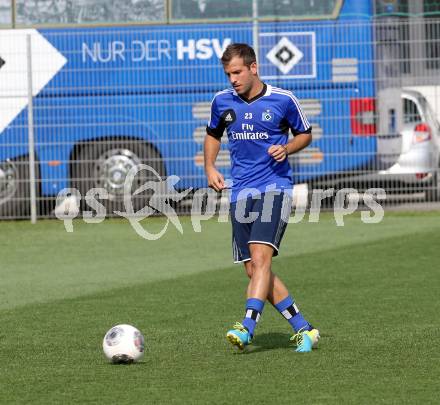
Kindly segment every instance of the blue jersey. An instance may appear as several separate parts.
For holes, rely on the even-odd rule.
[[[236,201],[238,193],[244,189],[256,189],[260,192],[264,192],[268,186],[274,185],[278,189],[292,189],[292,171],[287,159],[281,162],[277,162],[268,154],[268,150],[271,145],[285,145],[288,141],[289,129],[294,135],[311,132],[311,127],[296,98],[291,92],[279,88],[264,84],[262,92],[252,99],[247,100],[238,95],[233,88],[227,89],[216,94],[211,104],[211,116],[207,128],[207,134],[220,139],[226,128],[231,159],[231,175],[233,180],[231,201]]]

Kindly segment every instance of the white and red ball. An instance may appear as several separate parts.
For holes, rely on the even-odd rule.
[[[103,341],[103,350],[106,357],[114,363],[130,363],[138,361],[141,359],[144,353],[144,338],[141,332],[136,328],[127,324],[121,324],[112,327],[105,335]]]

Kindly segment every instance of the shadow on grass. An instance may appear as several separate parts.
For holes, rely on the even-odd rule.
[[[247,348],[244,354],[252,354],[266,351],[270,350],[283,349],[292,349],[293,347],[289,340],[292,334],[284,333],[264,333],[256,336],[252,345]]]
[[[116,367],[114,368],[121,367],[119,368],[130,367],[139,367],[146,366],[148,365],[147,361],[143,360],[139,361],[131,362],[120,362],[120,363],[108,361],[105,364],[105,366]]]

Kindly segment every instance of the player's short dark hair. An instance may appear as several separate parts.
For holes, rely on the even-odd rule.
[[[232,59],[232,58],[237,57],[242,58],[244,65],[250,67],[252,63],[256,62],[256,57],[255,52],[253,48],[247,44],[243,43],[235,43],[227,46],[221,58],[221,61],[224,66],[228,65]]]

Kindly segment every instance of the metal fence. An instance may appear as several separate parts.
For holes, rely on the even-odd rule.
[[[298,96],[313,127],[314,142],[306,150],[290,158],[296,184],[296,204],[310,204],[311,189],[351,188],[348,198],[357,190],[361,195],[369,188],[384,188],[388,195],[382,205],[407,204],[439,200],[440,100],[439,66],[440,46],[434,35],[428,41],[424,32],[440,33],[440,22],[436,20],[410,21],[391,18],[373,24],[365,22],[338,24],[307,23],[305,36],[288,22],[262,24],[256,37],[251,24],[194,27],[102,28],[67,30],[0,30],[0,219],[54,217],[57,209],[99,210],[101,206],[93,204],[93,196],[109,215],[125,210],[124,182],[130,170],[146,163],[152,169],[140,171],[134,180],[132,191],[149,181],[174,175],[176,192],[206,187],[203,169],[203,141],[213,93],[229,86],[217,59],[229,41],[251,42],[258,38],[260,74],[266,83],[291,89]],[[217,166],[228,176],[230,163],[225,135]],[[131,199],[135,211],[145,206],[152,194],[148,187]],[[188,213],[191,208],[190,193],[185,199],[170,201],[180,212]],[[92,188],[102,189],[99,195],[86,194]],[[321,204],[329,206],[333,199],[329,198]]]

